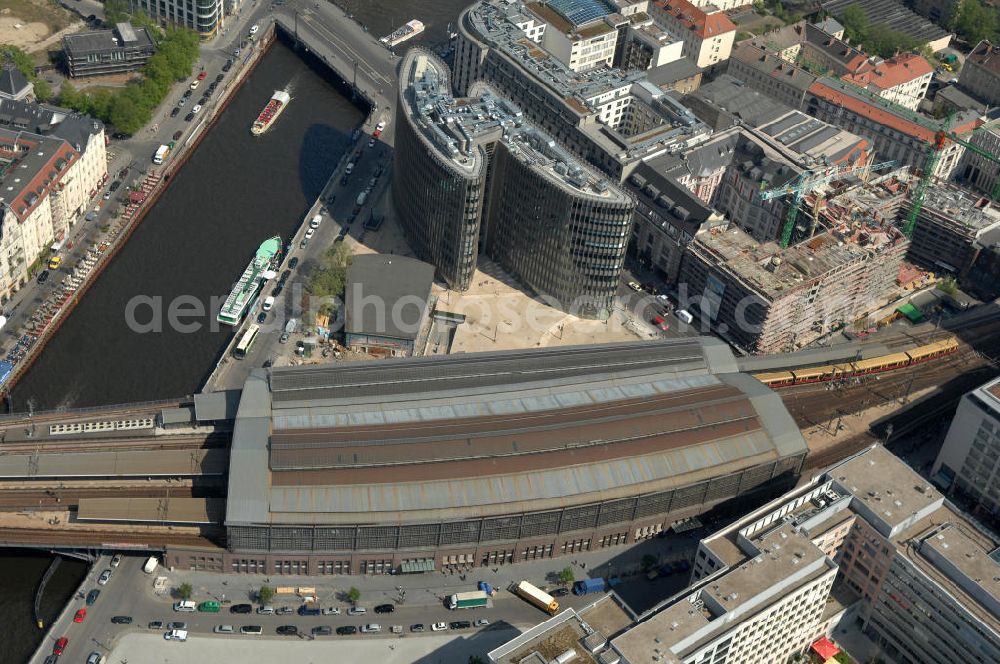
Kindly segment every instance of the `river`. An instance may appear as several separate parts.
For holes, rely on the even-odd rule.
[[[277,41],[220,118],[109,267],[101,275],[13,391],[13,410],[24,411],[30,401],[35,410],[89,406],[177,397],[193,393],[202,385],[232,333],[231,328],[215,326],[210,302],[227,294],[262,240],[276,234],[288,239],[327,181],[362,114],[333,84],[334,77],[308,64],[287,45]],[[250,123],[275,90],[288,86],[294,100],[267,134],[256,138],[249,133]],[[181,298],[203,303],[205,315],[190,320],[199,323],[197,331],[180,331],[168,323],[169,306]],[[140,301],[132,319],[141,323],[153,322],[154,309],[164,322],[159,331],[136,332],[127,315],[129,304]]]

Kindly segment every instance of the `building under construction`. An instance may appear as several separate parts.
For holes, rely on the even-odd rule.
[[[719,334],[747,350],[765,353],[787,351],[807,344],[833,330],[851,325],[882,305],[892,296],[898,273],[909,243],[893,221],[905,188],[891,175],[869,185],[848,187],[842,194],[831,188],[810,194],[804,201],[798,223],[810,237],[783,250],[775,241],[761,244],[735,226],[700,232],[689,246],[681,268],[681,281],[687,284],[692,307],[708,319]]]
[[[937,272],[948,272],[963,280],[982,257],[1000,243],[1000,207],[987,198],[952,185],[938,184],[928,188],[915,224],[908,259]]]

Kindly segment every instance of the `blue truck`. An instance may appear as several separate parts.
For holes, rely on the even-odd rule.
[[[587,579],[576,582],[573,587],[573,593],[576,595],[583,595],[596,592],[604,592],[607,587],[603,578],[594,578],[592,579]]]

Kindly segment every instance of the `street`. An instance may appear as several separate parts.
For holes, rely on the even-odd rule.
[[[143,556],[125,556],[105,587],[95,583],[101,572],[109,567],[110,556],[103,556],[90,571],[82,586],[84,595],[95,587],[102,592],[81,624],[71,622],[76,610],[86,605],[83,598],[75,597],[49,632],[32,664],[40,664],[60,635],[69,638],[65,656],[70,661],[83,661],[94,650],[106,654],[124,643],[131,654],[136,643],[162,643],[167,622],[184,622],[191,636],[206,636],[206,640],[251,638],[240,635],[217,635],[212,633],[217,625],[232,625],[237,632],[243,625],[260,625],[263,635],[252,638],[290,642],[294,639],[276,634],[277,626],[293,625],[306,634],[315,626],[356,626],[373,623],[383,626],[380,634],[319,637],[326,641],[383,641],[388,637],[411,641],[460,635],[463,641],[496,634],[496,630],[526,629],[545,620],[549,616],[506,590],[513,583],[525,578],[550,591],[558,586],[555,576],[560,569],[569,567],[578,579],[597,576],[622,578],[615,590],[639,613],[676,592],[687,583],[687,573],[673,574],[650,581],[640,570],[647,555],[660,562],[690,559],[704,531],[690,531],[683,534],[646,540],[628,547],[613,547],[552,559],[542,559],[494,568],[485,567],[454,574],[290,576],[227,574],[158,568],[151,576],[142,572]],[[294,593],[277,594],[271,604],[293,610],[287,615],[231,614],[228,605],[252,602],[262,584],[275,588],[314,588],[319,607],[339,607],[340,615],[300,616],[293,611],[303,603]],[[478,580],[487,581],[497,590],[490,608],[451,611],[444,607],[445,596],[476,589]],[[178,600],[172,593],[184,583],[192,585],[191,600],[199,603],[209,600],[225,602],[220,613],[174,612],[171,605]],[[488,618],[490,626],[437,633],[429,630],[432,623]],[[579,596],[568,594],[557,597],[561,606],[581,608],[597,600],[598,594]],[[368,610],[364,616],[349,616],[345,593],[353,586],[360,590],[358,605]],[[168,578],[163,593],[154,592],[153,583],[159,575]],[[130,625],[111,624],[112,616],[127,615],[134,619]],[[374,606],[391,603],[395,610],[389,614],[375,614]],[[155,635],[156,640],[124,641],[125,635]],[[403,627],[403,637],[387,634],[393,624]],[[151,631],[148,626],[151,621],[161,621],[165,626]],[[410,632],[413,624],[424,624],[424,632]],[[434,651],[440,644],[434,640],[426,652]]]

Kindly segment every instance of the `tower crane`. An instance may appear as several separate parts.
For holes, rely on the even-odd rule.
[[[784,185],[760,192],[761,200],[770,200],[792,195],[793,199],[788,211],[781,235],[780,245],[783,249],[789,245],[801,202],[805,195],[823,185],[841,178],[861,172],[869,173],[873,171],[886,169],[896,165],[896,160],[854,167],[842,166],[837,165],[826,168],[821,171],[809,170],[805,171]]]

